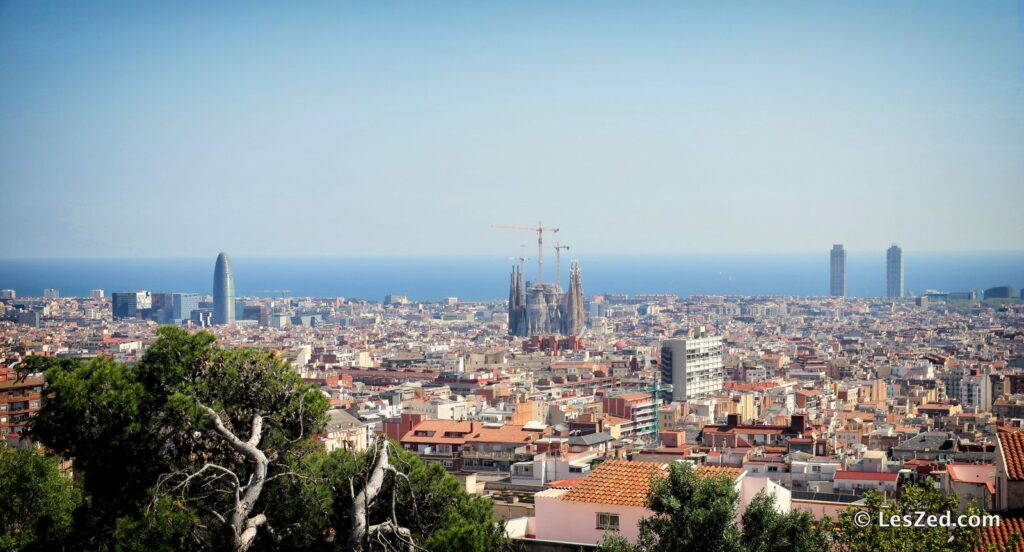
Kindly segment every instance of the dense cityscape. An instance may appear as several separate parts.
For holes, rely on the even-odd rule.
[[[745,2],[561,0],[502,2],[415,1],[175,2],[0,0],[0,552],[1024,552],[1024,0],[868,0]]]
[[[534,281],[524,280],[525,258],[511,270],[508,301],[462,302],[455,297],[429,304],[396,294],[372,301],[327,297],[236,297],[229,254],[216,256],[211,293],[92,290],[90,297],[61,297],[58,289],[48,289],[43,297],[19,297],[14,289],[0,291],[0,431],[11,447],[30,447],[31,437],[21,435],[47,392],[43,374],[18,372],[28,357],[80,358],[107,357],[131,364],[142,358],[163,323],[213,333],[221,345],[275,351],[305,382],[317,386],[330,403],[328,424],[317,437],[330,450],[365,451],[383,434],[409,452],[454,474],[468,492],[488,498],[513,540],[599,544],[610,527],[632,542],[638,538],[636,498],[649,488],[649,473],[628,466],[683,462],[732,477],[738,490],[740,515],[760,491],[772,493],[783,511],[805,510],[818,520],[864,504],[867,490],[896,498],[904,486],[930,480],[946,495],[995,513],[1024,508],[1024,433],[1024,303],[1010,284],[977,290],[928,291],[914,298],[904,294],[902,250],[894,244],[886,253],[887,298],[846,298],[845,251],[839,244],[830,251],[829,295],[822,298],[584,294],[584,271],[575,260],[568,271],[568,291],[563,291],[559,257],[556,280],[545,282],[538,262]]]

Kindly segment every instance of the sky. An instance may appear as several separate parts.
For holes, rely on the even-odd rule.
[[[1020,250],[1024,229],[1024,12],[1021,1],[685,2],[522,1],[210,2],[0,1],[0,258],[127,257],[208,257],[223,249],[235,256],[517,255],[535,236],[493,226],[544,223],[561,229],[557,239],[586,254],[641,254],[826,251],[836,242],[852,250],[882,250],[895,241],[909,251]]]

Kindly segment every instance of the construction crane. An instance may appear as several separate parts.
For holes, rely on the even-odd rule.
[[[556,285],[561,286],[560,267],[560,256],[561,250],[569,251],[570,246],[558,244],[560,243],[556,243],[554,247],[556,254]]]
[[[495,225],[496,228],[530,231],[537,233],[537,244],[538,248],[537,267],[537,276],[538,284],[543,284],[543,236],[545,231],[556,233],[559,232],[559,228],[544,227],[542,222],[539,222],[536,228],[510,225]]]
[[[517,260],[518,258],[519,264],[519,270],[521,274],[524,266],[524,262],[527,261],[531,260],[531,259],[527,257],[520,256],[518,257],[507,257],[508,260]]]

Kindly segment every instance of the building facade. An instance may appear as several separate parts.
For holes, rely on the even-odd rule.
[[[661,345],[661,383],[672,385],[672,402],[681,402],[706,396],[710,393],[723,390],[724,381],[723,353],[722,338],[718,336],[707,336],[704,329],[700,328],[690,337],[665,340]]]
[[[887,297],[891,299],[899,298],[903,297],[904,291],[904,275],[902,249],[894,244],[887,250],[886,261],[886,267]]]
[[[152,296],[149,291],[142,290],[131,292],[115,292],[111,294],[112,308],[113,319],[139,318],[152,307]]]
[[[835,244],[830,253],[830,295],[834,297],[844,297],[847,292],[846,259],[846,253],[842,244]]]
[[[235,305],[233,277],[230,259],[226,252],[221,252],[218,256],[216,261],[213,287],[214,289],[214,302],[213,325],[233,325],[235,320]]]

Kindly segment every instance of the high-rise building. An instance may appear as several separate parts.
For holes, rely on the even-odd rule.
[[[97,300],[101,300],[105,298],[105,293],[103,289],[91,289],[90,294],[91,298]]]
[[[832,249],[830,255],[830,295],[836,297],[844,297],[847,292],[846,259],[846,253],[842,244],[835,244]]]
[[[235,304],[233,278],[230,260],[226,252],[222,252],[217,256],[214,278],[214,302],[213,325],[232,325],[235,320]]]
[[[142,290],[131,292],[115,292],[111,294],[112,308],[112,314],[114,319],[137,318],[145,315],[152,307],[152,296],[149,291]]]
[[[16,291],[13,289],[2,289],[0,292],[0,299],[16,299]]]
[[[904,275],[902,249],[894,244],[887,250],[886,261],[887,270],[886,274],[887,288],[887,298],[899,298],[903,297],[904,291]]]
[[[174,293],[172,296],[172,304],[171,321],[176,324],[181,324],[182,321],[191,320],[193,311],[198,310],[200,301],[199,295],[195,293]]]
[[[47,288],[43,290],[43,297],[46,299],[55,300],[60,298],[60,294],[58,289],[52,288]]]
[[[661,348],[661,383],[672,385],[672,402],[679,402],[701,397],[713,392],[722,390],[724,383],[723,349],[721,336],[708,336],[704,327],[700,327],[685,338],[674,338],[663,341]]]
[[[144,317],[155,321],[160,324],[165,324],[170,323],[173,317],[173,294],[165,292],[159,292],[151,294],[151,308],[149,312],[145,313]]]
[[[252,305],[246,305],[243,310],[242,317],[243,320],[256,320],[259,326],[266,327],[270,326],[270,310],[263,304],[254,304]]]
[[[1006,286],[1000,286],[987,289],[983,291],[983,299],[988,300],[988,299],[1011,298],[1016,295],[1016,289],[1012,286],[1008,285]]]

